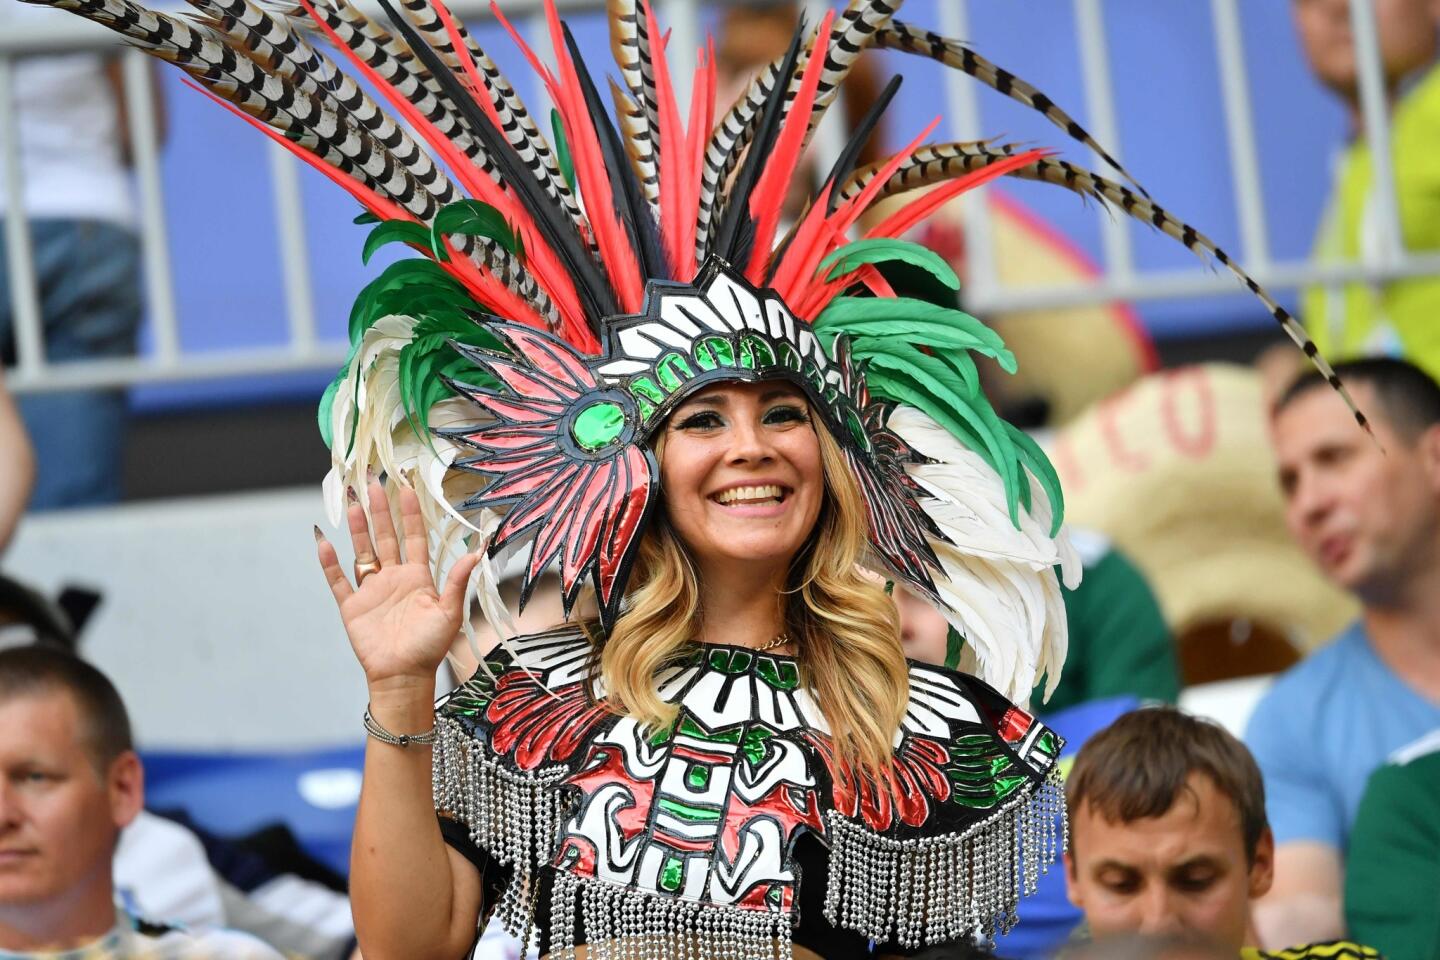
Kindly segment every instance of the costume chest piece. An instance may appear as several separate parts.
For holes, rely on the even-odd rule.
[[[639,959],[660,934],[722,936],[742,955],[773,956],[778,942],[787,954],[796,900],[795,842],[803,831],[813,832],[829,847],[830,880],[825,899],[826,920],[880,940],[915,946],[1008,926],[1017,894],[1060,849],[1055,815],[1064,810],[1051,774],[1059,738],[1016,710],[987,724],[984,710],[943,675],[912,677],[912,703],[895,744],[900,793],[891,801],[835,761],[823,716],[794,659],[728,646],[710,646],[657,678],[660,697],[678,708],[671,728],[654,732],[602,705],[589,684],[589,643],[572,631],[517,638],[513,649],[440,703],[441,739],[435,750],[434,783],[437,810],[466,824],[476,845],[513,872],[497,910],[507,929],[528,940],[548,915],[551,951],[571,945],[582,927],[586,941],[631,942]],[[554,868],[547,909],[536,911],[542,869]]]

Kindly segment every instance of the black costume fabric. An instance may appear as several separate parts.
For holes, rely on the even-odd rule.
[[[1060,739],[973,676],[911,663],[909,704],[896,739],[888,791],[836,760],[825,723],[794,659],[730,646],[702,646],[658,677],[657,689],[680,710],[669,730],[653,732],[603,706],[587,637],[571,628],[517,639],[441,702],[435,761],[435,798],[449,840],[481,864],[507,928],[559,955],[579,943],[608,942],[620,957],[684,956],[681,941],[692,936],[715,945],[716,956],[770,957],[798,942],[829,958],[859,956],[871,940],[898,954],[1005,929],[1013,922],[1016,901],[1062,848],[1063,804],[1056,768]]]

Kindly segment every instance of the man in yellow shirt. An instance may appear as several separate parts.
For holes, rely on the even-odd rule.
[[[1081,748],[1066,779],[1071,845],[1065,859],[1069,898],[1084,914],[1089,933],[1098,943],[1137,936],[1194,938],[1245,960],[1375,960],[1380,954],[1348,942],[1331,942],[1266,952],[1258,946],[1251,914],[1252,902],[1265,894],[1273,881],[1274,841],[1265,814],[1264,787],[1260,772],[1245,746],[1218,725],[1187,715],[1172,707],[1153,707],[1125,714]]]
[[[1440,165],[1435,159],[1440,148],[1440,40],[1440,4],[1434,0],[1374,0],[1380,53],[1391,112],[1391,146],[1402,240],[1406,250],[1415,253],[1440,251]],[[1315,243],[1314,259],[1326,265],[1362,262],[1381,240],[1373,196],[1373,157],[1362,135],[1356,52],[1350,25],[1349,0],[1293,0],[1294,18],[1305,55],[1315,77],[1344,102],[1351,116],[1353,139],[1339,157],[1329,204]],[[1300,317],[1323,353],[1333,359],[1376,354],[1402,355],[1440,377],[1440,276],[1419,276],[1388,281],[1314,285],[1303,292]]]

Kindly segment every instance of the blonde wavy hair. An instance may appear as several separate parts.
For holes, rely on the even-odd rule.
[[[826,487],[815,529],[792,563],[784,599],[785,628],[798,647],[801,681],[812,691],[829,726],[833,747],[840,760],[878,774],[889,769],[893,739],[908,700],[908,670],[902,649],[896,610],[880,582],[860,569],[868,538],[868,509],[840,446],[824,426],[816,426]],[[698,627],[704,615],[701,584],[692,558],[662,513],[654,516],[642,538],[631,575],[626,607],[607,637],[589,630],[598,652],[594,669],[612,707],[657,730],[670,727],[678,708],[658,697],[656,677],[665,668],[694,655]],[[663,454],[663,433],[656,438],[656,457]]]

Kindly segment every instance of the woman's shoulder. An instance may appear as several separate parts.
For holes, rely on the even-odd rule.
[[[905,732],[922,736],[954,738],[981,733],[995,736],[1038,773],[1045,773],[1058,759],[1064,740],[1027,710],[1014,703],[981,679],[955,669],[909,660],[909,702],[901,725]]]
[[[456,720],[468,718],[471,724],[485,713],[501,690],[519,685],[541,691],[554,691],[581,688],[589,676],[593,647],[583,627],[573,624],[565,624],[555,628],[502,640],[484,658],[471,675],[437,701],[436,708],[441,716]]]
[[[593,650],[592,642],[584,627],[573,623],[566,623],[550,629],[518,636],[499,642],[484,661],[494,669],[509,669],[519,667],[544,676],[552,684],[563,684],[584,678]]]

